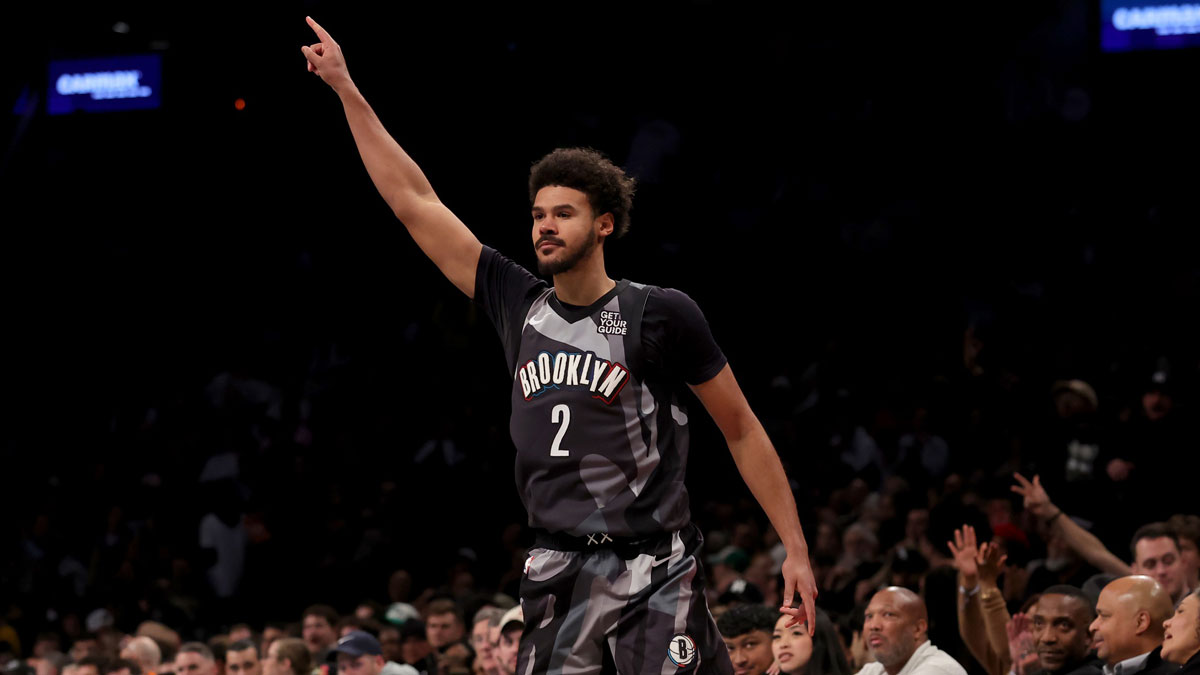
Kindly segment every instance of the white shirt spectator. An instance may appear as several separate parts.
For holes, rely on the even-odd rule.
[[[897,675],[966,675],[965,669],[949,655],[932,645],[930,641],[926,639],[914,652],[905,665]],[[863,666],[857,675],[886,675],[885,667],[881,663],[872,662]]]

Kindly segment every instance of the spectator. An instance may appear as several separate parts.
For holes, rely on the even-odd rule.
[[[466,642],[458,641],[447,645],[442,651],[437,653],[437,669],[438,675],[471,675],[473,665],[475,658],[475,652]]]
[[[404,662],[402,645],[401,630],[398,626],[385,625],[380,628],[378,637],[385,660],[403,664]]]
[[[153,621],[144,621],[138,627],[135,635],[147,637],[154,641],[160,649],[161,672],[166,672],[170,670],[164,666],[174,661],[176,652],[180,647],[182,640],[178,632],[161,623]]]
[[[471,640],[472,646],[475,650],[480,666],[487,675],[497,675],[497,668],[492,644],[490,640],[490,634],[491,626],[497,625],[504,614],[504,610],[489,606],[481,609],[474,615],[472,623]]]
[[[244,640],[254,640],[254,633],[251,627],[245,623],[233,624],[229,630],[228,637],[231,643],[238,642]]]
[[[58,634],[50,632],[37,634],[33,647],[32,656],[40,658],[52,653],[61,653],[62,642]]]
[[[93,636],[89,635],[75,640],[70,649],[69,654],[76,663],[80,663],[84,658],[100,656],[100,645],[98,640]]]
[[[416,671],[413,667],[388,661],[384,658],[381,644],[375,637],[364,631],[354,631],[339,639],[330,654],[336,654],[338,675],[415,675]]]
[[[261,637],[259,652],[260,655],[265,655],[269,653],[269,649],[272,643],[276,640],[284,637],[288,637],[287,631],[282,624],[268,623],[264,628]]]
[[[104,675],[142,675],[142,671],[139,665],[134,661],[127,659],[118,659],[113,661],[108,662],[104,670]]]
[[[989,543],[977,546],[975,529],[967,524],[954,532],[954,541],[948,543],[958,575],[958,624],[961,637],[971,655],[991,675],[1002,675],[1010,671],[1012,664],[1006,632],[1009,616],[1002,593],[996,583],[1005,558],[999,554],[999,548]]]
[[[433,649],[440,651],[449,645],[463,639],[464,629],[464,622],[457,604],[451,599],[440,599],[432,602],[428,605],[425,619],[427,640]]]
[[[401,650],[404,664],[412,665],[422,675],[430,675],[436,672],[436,659],[433,654],[433,649],[426,637],[427,633],[424,622],[418,619],[410,619],[400,628],[401,640]]]
[[[884,672],[890,675],[965,675],[965,670],[952,658],[931,644],[927,637],[928,622],[925,604],[916,594],[906,588],[890,587],[878,592],[872,597],[864,615],[864,632],[867,646],[877,662],[869,663],[859,671],[860,675],[879,675]]]
[[[1184,568],[1187,587],[1193,589],[1200,589],[1200,516],[1177,514],[1168,519],[1167,524],[1176,534],[1180,552],[1181,561]]]
[[[1188,572],[1183,563],[1178,537],[1173,529],[1165,523],[1150,523],[1139,528],[1132,538],[1131,549],[1134,559],[1132,570],[1134,574],[1143,574],[1151,577],[1160,583],[1170,596],[1173,604],[1177,604],[1192,590],[1187,583]]]
[[[64,667],[67,663],[68,657],[60,652],[56,651],[43,651],[42,655],[32,657],[26,662],[35,668],[35,675],[61,675]]]
[[[1063,514],[1062,510],[1053,504],[1036,476],[1030,481],[1015,473],[1018,483],[1013,489],[1025,498],[1025,507],[1041,519],[1074,550],[1090,563],[1104,572],[1125,576],[1143,574],[1154,577],[1170,595],[1173,603],[1177,603],[1191,590],[1186,582],[1187,571],[1182,564],[1178,536],[1166,523],[1150,523],[1139,528],[1133,536],[1130,547],[1134,561],[1132,566],[1126,564],[1108,550],[1099,539]]]
[[[1112,581],[1101,591],[1096,608],[1097,617],[1091,625],[1097,656],[1105,662],[1104,675],[1162,675],[1173,671],[1178,667],[1162,660],[1160,653],[1163,640],[1163,624],[1171,615],[1172,605],[1168,595],[1159,583],[1147,576],[1126,576]]]
[[[338,640],[334,627],[338,621],[337,611],[328,605],[318,604],[307,607],[302,616],[302,637],[314,663],[324,663],[331,647]]]
[[[1200,590],[1190,594],[1180,603],[1173,616],[1164,622],[1164,638],[1161,654],[1165,661],[1184,665],[1177,673],[1191,675],[1200,672]]]
[[[774,659],[772,652],[772,637],[779,615],[776,611],[761,605],[741,604],[728,609],[717,619],[717,626],[728,650],[736,675],[762,675],[772,666]]]
[[[836,630],[828,616],[819,609],[816,614],[816,626],[814,634],[810,636],[804,623],[789,627],[792,617],[784,614],[777,620],[771,642],[771,650],[779,670],[788,675],[849,675],[851,671],[839,642]]]
[[[253,642],[247,638],[230,644],[226,653],[226,670],[229,675],[261,675],[261,666],[257,650]]]
[[[1031,610],[1031,628],[1040,672],[1049,675],[1101,675],[1101,663],[1091,656],[1091,638],[1089,627],[1095,618],[1095,611],[1087,595],[1079,589],[1069,586],[1052,586],[1043,592]]]
[[[230,642],[226,634],[212,636],[207,643],[213,655],[214,662],[217,669],[217,675],[225,675],[226,657],[227,649]]]
[[[213,653],[207,645],[197,642],[188,642],[180,646],[175,658],[175,671],[177,675],[217,675],[217,667]]]
[[[162,653],[157,643],[149,637],[139,636],[131,639],[120,652],[120,658],[131,660],[138,665],[142,673],[153,675],[160,671]]]
[[[266,657],[262,661],[262,669],[263,675],[312,675],[314,664],[305,642],[301,639],[286,637],[273,640]]]
[[[495,647],[497,666],[502,675],[516,675],[518,655],[520,647],[520,639],[524,626],[523,612],[519,604],[506,612],[499,622],[500,634],[499,641]]]
[[[106,664],[105,660],[97,656],[86,656],[77,660],[75,666],[74,675],[103,675],[105,672]],[[182,673],[181,671],[180,675],[196,675],[192,673]],[[203,675],[212,675],[210,674],[200,674]]]

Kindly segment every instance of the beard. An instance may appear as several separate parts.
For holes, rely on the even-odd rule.
[[[553,276],[570,270],[591,252],[598,243],[597,237],[589,235],[578,249],[573,251],[564,248],[562,256],[556,260],[538,257],[537,262],[539,273],[545,276]],[[549,238],[553,241],[560,242],[558,238]],[[537,246],[535,243],[535,256]]]

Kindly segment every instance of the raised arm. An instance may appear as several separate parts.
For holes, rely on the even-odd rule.
[[[807,546],[799,520],[796,505],[779,458],[763,427],[750,408],[728,364],[717,375],[708,381],[691,387],[724,435],[740,473],[779,535],[787,554],[782,569],[785,583],[782,612],[790,614],[796,619],[805,616],[810,635],[815,631],[815,601],[817,590],[809,559]],[[792,607],[796,592],[801,596],[803,607],[798,609]]]
[[[301,48],[308,62],[308,70],[321,77],[339,96],[360,155],[369,174],[377,189],[421,249],[453,284],[469,297],[474,295],[475,273],[482,247],[477,238],[438,198],[429,182],[419,167],[389,134],[350,78],[340,46],[309,16],[307,20],[320,42]]]
[[[1013,474],[1018,484],[1010,488],[1024,498],[1024,507],[1029,510],[1037,517],[1046,522],[1052,531],[1062,536],[1065,543],[1088,563],[1105,573],[1125,576],[1132,573],[1130,566],[1108,550],[1098,538],[1065,515],[1062,510],[1051,502],[1046,491],[1041,484],[1039,476],[1034,475],[1032,482],[1019,474]]]
[[[959,593],[958,598],[958,619],[960,635],[972,656],[982,665],[989,675],[1002,675],[1007,672],[1007,664],[1003,656],[1007,654],[1007,648],[1002,655],[990,645],[988,625],[981,607],[980,596],[981,590],[977,562],[979,555],[974,528],[968,525],[954,531],[954,540],[946,543],[952,555],[952,563],[958,572]]]

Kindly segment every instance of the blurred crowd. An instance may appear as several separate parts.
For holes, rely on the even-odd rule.
[[[508,455],[483,449],[505,447],[503,415],[466,407],[457,421],[435,413],[397,448],[387,405],[361,406],[357,389],[379,392],[353,360],[331,345],[311,360],[303,378],[274,381],[232,367],[194,391],[115,411],[105,452],[43,458],[8,509],[0,576],[0,659],[6,672],[33,675],[222,675],[347,670],[349,675],[513,672],[521,619],[514,603],[530,536],[507,476]],[[864,394],[841,375],[836,350],[799,373],[781,373],[751,395],[786,465],[801,510],[820,593],[814,636],[781,618],[783,547],[747,492],[708,456],[692,468],[693,516],[704,533],[709,602],[740,675],[793,671],[842,673],[919,661],[932,668],[944,657],[972,674],[1070,672],[1085,665],[1115,675],[1138,672],[1119,663],[1152,652],[1160,665],[1182,662],[1163,626],[1177,610],[1194,622],[1192,592],[1200,588],[1200,520],[1190,498],[1189,372],[1160,357],[1102,398],[1086,380],[1039,380],[991,358],[986,326],[967,326],[960,363],[916,390]],[[697,446],[716,451],[712,433],[698,428]]]

